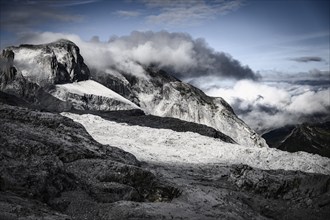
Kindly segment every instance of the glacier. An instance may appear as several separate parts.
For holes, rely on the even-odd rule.
[[[276,170],[280,169],[287,170],[295,170],[313,173],[330,174],[330,159],[328,158],[303,152],[290,153],[271,148],[253,148],[240,145],[227,143],[217,139],[204,136],[191,132],[178,132],[168,129],[158,129],[146,127],[129,125],[106,120],[98,116],[90,114],[85,114],[81,115],[65,112],[62,115],[70,118],[77,122],[82,124],[93,138],[97,141],[103,144],[107,144],[116,146],[136,156],[139,160],[153,163],[178,164],[176,165],[189,164],[245,164],[255,168],[266,170]]]

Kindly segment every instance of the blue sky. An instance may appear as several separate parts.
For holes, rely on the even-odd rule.
[[[1,47],[19,43],[21,37],[31,32],[45,32],[45,31],[76,34],[85,40],[89,40],[94,36],[98,36],[101,41],[107,41],[113,35],[121,36],[128,35],[133,31],[156,31],[165,30],[171,32],[184,32],[189,34],[194,38],[203,38],[214,50],[228,53],[245,65],[250,66],[253,71],[267,72],[274,71],[293,73],[298,72],[307,72],[313,69],[317,69],[325,71],[329,71],[329,11],[330,5],[329,1],[317,0],[252,0],[204,1],[200,0],[186,1],[158,0],[94,0],[72,1],[64,0],[60,1],[48,0],[39,1],[35,0],[16,0],[11,1],[1,0]]]

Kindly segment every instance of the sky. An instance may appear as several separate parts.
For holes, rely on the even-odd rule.
[[[293,123],[310,119],[303,111],[310,108],[309,101],[314,99],[318,104],[308,115],[328,114],[330,107],[329,87],[330,27],[330,2],[325,0],[184,0],[80,0],[39,0],[0,0],[0,45],[1,49],[9,45],[16,45],[22,43],[43,43],[60,38],[69,38],[77,43],[90,65],[103,66],[108,62],[103,55],[114,55],[122,58],[109,58],[117,64],[128,57],[143,63],[160,63],[161,67],[167,68],[176,73],[178,77],[202,89],[209,95],[224,97],[234,108],[237,114],[254,128],[261,131],[267,130],[277,121],[280,127],[290,118]],[[261,116],[269,119],[268,123],[258,120]],[[98,60],[92,58],[102,53]],[[301,108],[300,113],[296,108]]]

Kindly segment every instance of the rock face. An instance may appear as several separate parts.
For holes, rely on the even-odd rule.
[[[63,111],[68,110],[72,108],[71,104],[60,100],[49,94],[46,90],[46,88],[42,87],[36,83],[28,81],[16,68],[14,65],[15,53],[11,50],[7,49],[2,52],[0,59],[0,87],[1,95],[9,99],[10,94],[13,99],[22,99],[21,101],[28,103],[30,107],[34,106],[36,108],[48,110],[53,111]]]
[[[0,190],[1,195],[0,206],[0,219],[14,219],[20,216],[41,219],[50,215],[57,219],[64,219],[65,215],[50,210],[65,212],[70,205],[80,201],[80,196],[84,196],[86,202],[103,203],[108,203],[122,200],[158,202],[169,201],[181,193],[174,187],[161,182],[151,173],[139,167],[140,163],[133,155],[115,147],[100,144],[91,138],[83,127],[69,119],[53,113],[44,113],[24,108],[11,106],[1,103],[0,108]],[[16,210],[20,205],[29,212]],[[30,200],[31,204],[27,205]]]
[[[80,124],[58,114],[42,112],[6,104],[7,96],[2,95],[0,107],[0,219],[35,219],[68,220],[93,219],[98,220],[151,219],[257,219],[327,219],[330,213],[330,176],[280,170],[266,171],[252,168],[245,165],[230,166],[222,164],[187,165],[155,164],[141,163],[131,154],[112,146],[100,144],[93,139]],[[108,116],[133,121],[138,119],[125,119],[122,112],[114,113]],[[21,100],[12,100],[14,104],[22,104]]]
[[[254,147],[267,147],[266,141],[255,132],[236,116],[231,107],[221,98],[215,98],[207,96],[200,90],[173,77],[164,71],[159,69],[145,67],[145,78],[138,77],[125,73],[118,73],[118,71],[103,73],[94,73],[93,78],[113,90],[140,106],[146,112],[150,114],[165,117],[172,117],[187,121],[203,124],[214,128],[230,137],[238,143],[242,145]]]
[[[304,151],[306,152],[318,154],[330,158],[330,121],[322,123],[316,123],[312,124],[306,123],[300,125],[292,126],[276,129],[267,133],[263,135],[270,147],[278,148],[278,149],[290,152]]]
[[[73,42],[66,40],[60,40],[53,43],[40,45],[21,45],[18,47],[10,47],[6,50],[11,50],[15,55],[14,65],[19,69],[24,77],[31,82],[36,83],[41,86],[57,84],[85,80],[89,78],[90,73],[88,68],[80,54],[79,49]]]
[[[52,111],[66,111],[72,108],[78,109],[99,110],[120,110],[139,109],[138,106],[116,93],[96,82],[89,80],[89,70],[79,52],[79,48],[75,44],[70,41],[64,40],[60,40],[53,43],[41,45],[21,45],[18,47],[10,47],[4,50],[0,58],[1,69],[0,76],[0,90],[24,99],[28,102],[44,109]]]

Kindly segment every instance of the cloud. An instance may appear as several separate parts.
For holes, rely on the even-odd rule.
[[[114,13],[122,17],[126,17],[130,18],[131,17],[135,17],[140,16],[141,13],[137,11],[132,11],[121,10],[117,11]]]
[[[177,25],[190,25],[199,23],[206,20],[212,19],[219,15],[224,15],[231,12],[236,10],[243,6],[243,0],[235,0],[213,1],[196,0],[190,1],[179,1],[169,0],[165,1],[155,0],[145,0],[141,1],[147,6],[156,9],[153,11],[158,11],[160,12],[147,16],[146,18],[149,23],[158,24],[163,24],[172,26]]]
[[[83,17],[77,14],[67,13],[63,9],[59,10],[58,7],[64,7],[63,2],[61,1],[52,1],[47,1],[1,1],[0,7],[1,15],[0,26],[2,30],[17,32],[31,31],[35,27],[39,25],[43,24],[47,22],[61,22],[65,23],[72,22],[78,22],[82,21]],[[64,3],[68,6],[68,4],[74,5],[79,3],[76,1],[68,1]],[[83,1],[83,3],[89,3],[92,1]]]
[[[204,76],[212,76],[220,78],[243,79],[257,79],[258,75],[253,72],[249,67],[240,65],[240,62],[234,59],[228,54],[217,52],[210,48],[203,39],[193,39],[189,34],[183,33],[170,33],[165,31],[155,32],[143,32],[134,31],[129,36],[115,37],[111,38],[108,42],[100,42],[96,36],[91,41],[85,42],[75,35],[45,32],[46,33],[32,33],[21,37],[20,41],[26,43],[35,43],[39,44],[53,41],[61,38],[65,38],[73,41],[79,46],[84,57],[88,65],[97,69],[104,70],[115,66],[123,68],[130,65],[129,69],[132,74],[136,74],[133,67],[139,68],[138,64],[149,65],[155,65],[168,71],[177,77],[184,80],[196,78]]]
[[[314,56],[304,56],[306,57],[302,57],[290,58],[290,60],[302,63],[313,62],[320,62],[324,60],[320,57]]]
[[[287,125],[302,123],[307,121],[311,122],[315,121],[330,120],[330,90],[329,86],[322,87],[307,85],[298,85],[293,83],[283,82],[272,83],[259,81],[258,82],[246,80],[242,80],[235,83],[232,87],[222,88],[209,88],[206,93],[212,96],[221,96],[232,106],[238,116],[244,120],[247,124],[260,133],[263,133],[270,130]]]

